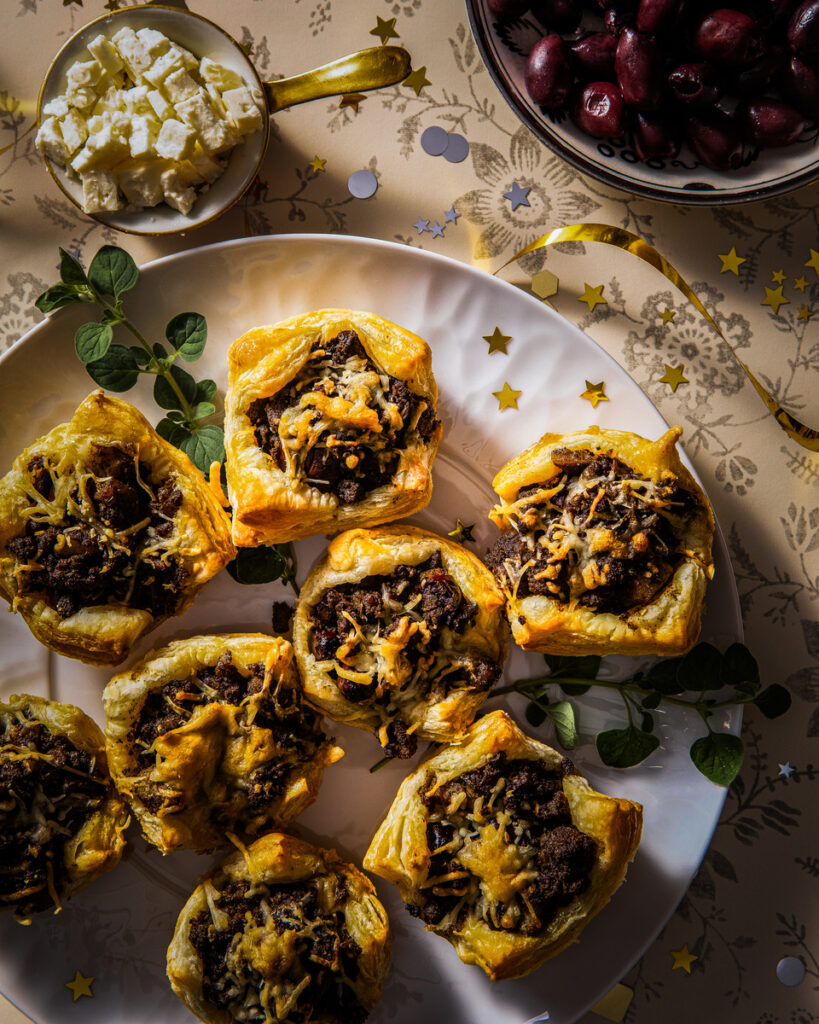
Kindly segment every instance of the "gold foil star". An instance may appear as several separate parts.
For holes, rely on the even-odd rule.
[[[585,288],[584,294],[578,297],[578,301],[587,303],[589,310],[593,311],[597,304],[607,304],[607,300],[603,298],[602,294],[604,285],[599,285],[593,289],[589,284],[584,282]]]
[[[312,161],[307,165],[312,169],[315,174],[325,170],[326,159],[323,159],[315,155]]]
[[[339,103],[339,108],[351,107],[357,114],[358,112],[359,104],[367,98],[363,93],[349,93],[344,95],[343,94]]]
[[[377,16],[377,23],[376,27],[370,30],[369,34],[379,37],[382,45],[385,45],[390,38],[400,38],[399,34],[395,31],[396,18],[394,17],[388,20],[384,20],[379,16]]]
[[[520,390],[515,390],[511,388],[508,382],[504,382],[503,388],[498,392],[492,392],[493,396],[497,398],[499,402],[499,411],[509,408],[518,410],[518,399],[523,392]]]
[[[810,251],[810,259],[803,265],[813,268],[819,277],[819,253],[811,248]]]
[[[789,300],[786,299],[783,294],[783,286],[779,285],[776,289],[765,287],[766,297],[761,303],[762,306],[769,306],[773,309],[774,313],[778,315],[779,309],[783,304],[789,304]]]
[[[448,533],[447,536],[451,537],[458,543],[474,542],[473,532],[476,524],[465,524],[457,517],[456,524],[456,528]]]
[[[511,341],[513,337],[503,335],[498,326],[496,326],[492,335],[482,337],[489,344],[488,354],[495,352],[501,352],[508,355],[507,346]]]
[[[684,376],[684,368],[683,364],[673,367],[668,364],[664,364],[665,370],[664,376],[660,378],[660,382],[668,384],[674,393],[680,385],[689,382]]]
[[[75,1002],[84,995],[93,999],[93,994],[91,990],[91,985],[95,977],[84,977],[78,969],[72,982],[65,983],[65,987],[69,988],[73,994],[73,1001]]]
[[[786,276],[784,271],[780,270],[772,272],[772,280],[776,283],[781,284],[786,280]]]
[[[605,393],[605,382],[602,381],[597,384],[585,380],[586,389],[579,397],[587,400],[591,402],[593,408],[596,408],[599,403],[603,401],[611,401]]]
[[[670,309],[667,307],[661,314],[663,326],[669,323],[673,323],[676,315],[676,311]]]
[[[798,278],[794,280],[794,288],[802,292],[806,290],[808,284],[807,280],[803,275]]]
[[[425,77],[426,65],[414,70],[400,83],[414,89],[416,95],[420,95],[423,88],[432,83]]]
[[[689,952],[687,943],[679,951],[670,951],[674,961],[672,971],[681,968],[690,976],[691,970],[691,964],[700,958]]]
[[[559,287],[559,278],[549,270],[542,270],[533,276],[531,282],[532,291],[541,299],[548,302],[550,298],[557,294]]]
[[[619,982],[615,987],[606,994],[592,1009],[593,1013],[614,1024],[621,1024],[633,998],[633,990]]]
[[[805,305],[799,309],[798,315],[798,319],[808,322],[814,314],[813,310],[807,305]]]
[[[747,260],[737,255],[735,247],[732,247],[728,254],[717,254],[719,259],[723,262],[720,273],[731,272],[738,276],[739,267]]]

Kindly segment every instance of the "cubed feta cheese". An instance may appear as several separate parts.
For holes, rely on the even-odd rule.
[[[69,106],[81,110],[87,110],[97,102],[98,98],[97,92],[91,88],[79,88],[66,94],[66,100]]]
[[[88,119],[87,124],[88,133],[93,135],[99,132],[103,127],[105,123],[102,116],[98,115],[94,115]]]
[[[136,34],[150,56],[152,61],[167,51],[171,44],[169,39],[162,33],[150,28],[146,27],[137,30]]]
[[[206,94],[200,90],[197,94],[176,104],[177,114],[196,131],[203,149],[207,152],[218,152],[236,144],[237,139],[229,124],[216,115],[210,105]]]
[[[127,143],[123,138],[110,124],[105,124],[99,133],[89,136],[84,147],[71,162],[71,166],[77,173],[82,174],[89,170],[108,169],[129,155],[129,148]]]
[[[70,156],[77,152],[88,137],[88,130],[86,120],[74,109],[70,109],[60,121],[60,130],[67,150]]]
[[[68,112],[69,106],[64,96],[60,96],[45,104],[42,109],[42,113],[47,116],[62,117]]]
[[[163,201],[164,195],[161,177],[163,172],[168,166],[166,161],[154,161],[147,163],[140,160],[139,164],[118,169],[118,175],[119,187],[131,205],[139,207],[152,207]]]
[[[157,155],[164,158],[175,160],[182,160],[188,158],[193,151],[196,140],[195,132],[186,125],[175,119],[168,119],[163,122],[156,141],[155,148]]]
[[[199,71],[202,78],[205,82],[214,86],[220,91],[236,88],[244,84],[241,76],[234,71],[205,56],[201,61]]]
[[[175,106],[181,101],[195,95],[198,91],[198,87],[194,79],[183,68],[170,73],[165,79],[161,87],[167,97]]]
[[[88,213],[111,211],[121,209],[123,205],[119,198],[116,178],[114,174],[105,170],[92,170],[83,176],[83,209]]]
[[[121,98],[120,109],[125,108],[132,114],[153,114],[153,110],[148,100],[149,87],[145,85],[141,85],[123,91]]]
[[[141,75],[152,65],[152,59],[145,46],[132,29],[127,27],[120,30],[113,36],[113,40],[129,74],[135,83],[139,81]]]
[[[262,128],[262,115],[248,88],[244,86],[222,92],[222,98],[227,108],[229,115],[235,126],[242,135],[247,135]]]
[[[158,90],[150,90],[147,95],[147,99],[156,116],[161,120],[165,120],[173,116],[175,112],[173,107]]]
[[[45,158],[63,166],[69,161],[70,155],[62,137],[60,126],[56,118],[52,116],[43,121],[36,135],[36,146]]]
[[[134,115],[131,120],[130,127],[129,143],[131,156],[136,159],[153,156],[155,151],[154,147],[160,126],[158,121],[154,118],[143,115]]]
[[[171,42],[168,52],[176,53],[181,62],[183,67],[189,71],[198,71],[200,63],[199,59],[190,51],[176,43]]]
[[[158,57],[144,73],[143,79],[155,88],[160,88],[169,74],[184,69],[184,65],[180,54],[173,49],[169,49],[166,53]]]
[[[215,159],[209,154],[197,147],[190,158],[190,162],[204,181],[212,183],[220,177],[225,169],[225,165],[221,162]]]
[[[178,168],[174,167],[164,172],[161,177],[165,203],[185,214],[189,213],[196,198],[196,193],[193,187],[186,184]]]
[[[93,88],[100,82],[104,75],[104,70],[102,66],[96,59],[84,62],[77,61],[69,67],[66,76],[68,93],[81,88]]]
[[[209,98],[212,108],[221,119],[228,119],[227,109],[221,97],[221,93],[215,85],[211,84],[206,84],[205,88]]]
[[[110,41],[101,34],[88,43],[88,49],[100,64],[110,75],[115,75],[123,69],[123,62],[116,48],[112,45]]]

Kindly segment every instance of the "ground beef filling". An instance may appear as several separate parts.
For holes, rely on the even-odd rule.
[[[216,702],[237,706],[245,704],[265,688],[265,667],[261,663],[250,665],[247,675],[235,665],[229,651],[222,654],[214,666],[201,668],[198,673],[183,680],[172,680],[149,693],[129,737],[130,745],[137,750],[137,764],[141,773],[150,772],[156,763],[157,755],[153,745],[156,739],[188,722],[197,708]],[[254,769],[243,782],[242,802],[249,813],[256,813],[284,794],[293,771],[312,761],[321,747],[330,741],[321,728],[321,716],[302,701],[296,687],[282,684],[271,685],[262,701],[256,703],[251,727],[272,732],[277,751],[276,757]],[[151,813],[183,810],[182,794],[170,795],[148,780],[136,784],[135,792]],[[213,809],[218,821],[218,809]]]
[[[91,475],[82,479],[72,491],[62,520],[57,524],[36,512],[28,519],[24,532],[7,543],[7,551],[17,560],[18,595],[38,595],[64,619],[82,608],[110,604],[120,604],[149,611],[157,618],[172,614],[177,608],[185,573],[175,558],[162,549],[175,530],[175,518],[182,503],[182,495],[172,479],[153,483],[149,467],[118,446],[99,446],[94,448],[88,469]],[[49,502],[55,498],[55,472],[40,455],[28,465],[33,489]]]
[[[444,569],[440,553],[436,553],[419,565],[398,565],[390,575],[370,576],[355,584],[342,584],[327,591],[313,609],[312,653],[318,661],[329,663],[326,667],[346,700],[378,708],[385,726],[381,740],[388,756],[412,757],[417,748],[417,738],[408,730],[401,711],[419,701],[437,703],[458,687],[481,693],[490,689],[500,676],[501,665],[469,650],[467,642],[458,640],[474,622],[479,608],[466,600],[454,578]]]
[[[257,883],[251,892],[246,882],[228,883],[214,903],[227,917],[227,926],[216,930],[210,911],[200,912],[190,924],[189,939],[201,961],[204,999],[216,1007],[232,1014],[234,1019],[253,1024],[305,1024],[314,1021],[362,1024],[368,1015],[350,984],[359,976],[358,959],[362,950],[346,929],[344,910],[348,895],[344,878],[337,877],[329,907],[314,880],[268,886]],[[277,938],[291,931],[297,932],[294,957],[281,957],[282,970],[275,962]],[[263,946],[270,959],[263,977],[257,967]],[[329,886],[322,886],[322,892],[333,891]],[[256,930],[252,939],[246,935]],[[294,1001],[293,992],[300,988]]]
[[[574,826],[562,786],[562,776],[576,773],[573,765],[565,758],[558,770],[547,769],[540,761],[509,759],[500,752],[483,765],[435,788],[433,776],[422,789],[421,798],[428,812],[427,841],[431,856],[429,875],[419,901],[408,906],[409,912],[445,934],[463,927],[469,918],[481,918],[491,929],[536,936],[546,930],[557,912],[589,887],[589,875],[596,858],[596,842]]]
[[[487,555],[487,562],[503,588],[521,596],[544,595],[565,605],[572,601],[596,611],[623,614],[650,603],[671,578],[684,557],[681,541],[685,523],[700,505],[696,497],[681,487],[673,477],[657,485],[636,475],[618,459],[588,451],[557,448],[551,457],[562,473],[543,485],[532,485],[520,490],[513,509],[507,516],[510,524]]]
[[[412,440],[428,443],[439,423],[426,401],[413,393],[405,382],[380,371],[368,356],[355,332],[347,329],[324,345],[318,344],[304,368],[285,388],[269,398],[256,400],[248,406],[247,415],[253,425],[257,445],[271,457],[281,471],[287,470],[286,446],[293,469],[290,473],[323,493],[333,493],[341,504],[356,504],[375,488],[389,483],[397,469],[401,451]],[[377,413],[377,422],[368,427],[348,428],[328,420],[325,429],[321,429],[322,411],[314,406],[309,442],[282,431],[282,418],[286,411],[311,407],[317,393],[321,393],[321,401],[351,397],[357,387],[360,391],[363,374],[368,375],[366,385],[369,391],[367,407]]]
[[[53,905],[66,891],[64,849],[92,815],[102,806],[108,794],[108,780],[97,770],[92,756],[74,746],[65,736],[52,734],[43,724],[16,718],[0,722],[0,888],[0,907],[13,907],[22,918]]]

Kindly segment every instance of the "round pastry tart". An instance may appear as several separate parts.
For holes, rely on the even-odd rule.
[[[431,930],[449,940],[464,963],[480,965],[493,981],[526,975],[570,944],[620,885],[639,845],[643,812],[639,804],[595,792],[559,752],[526,736],[503,711],[495,711],[474,722],[462,744],[447,746],[422,763],[403,782],[364,859],[364,868],[396,884],[409,911]]]
[[[418,738],[446,741],[460,738],[499,677],[506,654],[506,628],[502,595],[482,561],[458,544],[418,528],[392,526],[369,530],[350,530],[336,537],[303,585],[294,618],[294,644],[306,697],[331,717],[375,733],[389,756],[410,757],[415,753]]]
[[[324,768],[344,755],[321,730],[321,716],[302,700],[290,643],[279,637],[234,634],[192,637],[152,652],[131,669],[112,678],[103,694],[107,719],[106,736],[110,772],[119,791],[127,799],[140,822],[146,839],[165,853],[184,847],[204,851],[226,845],[228,831],[250,836],[271,825],[280,827],[291,821],[316,799]]]
[[[27,922],[33,913],[52,907],[58,912],[62,902],[118,863],[125,846],[123,835],[129,820],[125,807],[117,796],[108,774],[102,732],[91,718],[74,706],[23,694],[0,703],[0,779],[3,783],[0,804],[0,908],[13,908],[17,917]]]
[[[200,473],[184,453],[161,438],[135,407],[96,390],[80,405],[72,418],[26,448],[0,483],[0,592],[23,617],[37,639],[60,653],[95,665],[121,662],[137,639],[169,616],[183,612],[200,589],[234,556],[229,520]]]
[[[276,325],[254,328],[235,341],[228,352],[229,375],[225,423],[226,467],[235,542],[241,546],[278,543],[323,532],[390,522],[419,510],[429,502],[432,489],[431,467],[443,430],[436,416],[437,395],[429,347],[420,337],[374,314],[331,309],[297,316]]]
[[[362,1024],[378,1002],[389,967],[392,943],[387,916],[371,883],[357,868],[340,860],[335,851],[317,848],[285,834],[269,833],[229,857],[196,888],[181,912],[168,953],[168,974],[174,991],[191,1011],[207,1024],[247,1021],[272,1024]]]
[[[568,655],[625,653],[675,655],[690,649],[698,637],[706,582],[714,574],[711,549],[715,520],[704,493],[680,460],[676,447],[682,429],[674,426],[654,443],[630,432],[593,427],[571,434],[548,434],[504,466],[492,482],[500,500],[489,516],[503,532],[486,557],[506,597],[513,639],[526,649]]]

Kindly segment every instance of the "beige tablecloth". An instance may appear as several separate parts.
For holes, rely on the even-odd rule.
[[[379,41],[370,31],[386,21],[413,56],[414,86],[394,86],[349,105],[330,98],[283,112],[274,119],[271,146],[257,186],[232,212],[208,227],[168,240],[121,236],[77,212],[56,188],[36,155],[30,128],[40,81],[53,54],[70,33],[105,10],[99,0],[4,0],[0,55],[0,288],[0,352],[40,319],[32,300],[54,278],[58,243],[87,261],[106,240],[127,246],[138,262],[218,240],[260,233],[340,232],[397,241],[493,269],[546,229],[581,220],[625,226],[655,244],[693,285],[734,346],[784,403],[810,423],[818,424],[819,329],[809,313],[819,309],[819,222],[816,186],[771,202],[717,210],[684,209],[634,198],[583,177],[537,142],[511,113],[480,62],[461,0],[232,0],[193,0],[193,9],[218,21],[245,45],[263,76],[285,76]],[[503,275],[528,290],[534,273],[548,269],[560,282],[552,304],[621,362],[669,420],[685,427],[685,446],[709,492],[733,558],[747,635],[766,682],[786,682],[795,700],[789,715],[770,723],[752,708],[745,717],[746,758],[699,874],[663,933],[626,978],[604,1014],[618,1020],[617,999],[631,1003],[625,1019],[636,1024],[723,1020],[765,1024],[805,1024],[819,1020],[819,883],[816,746],[819,726],[819,459],[801,449],[778,428],[720,340],[660,275],[627,255],[601,246],[573,244],[514,266]],[[423,152],[419,137],[433,124],[466,137],[470,154],[459,164]],[[379,189],[371,200],[353,199],[347,187],[348,176],[359,168],[374,171]],[[777,962],[786,955],[802,958],[808,973],[801,985],[789,989],[776,978]],[[663,382],[668,366],[682,368],[686,383]],[[1,1007],[0,1021],[17,1021],[15,1010]],[[530,191],[514,210],[513,188]]]

